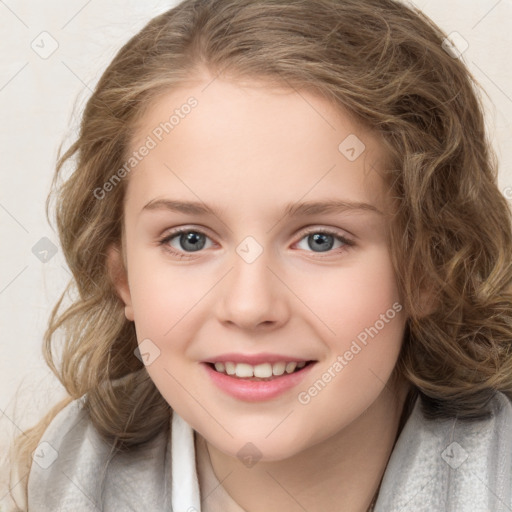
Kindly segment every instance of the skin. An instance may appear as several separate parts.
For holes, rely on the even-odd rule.
[[[139,342],[148,338],[161,353],[146,367],[153,381],[170,406],[205,439],[214,472],[232,498],[247,512],[341,510],[348,512],[365,511],[377,489],[397,435],[398,422],[407,389],[405,384],[390,381],[401,347],[406,318],[403,309],[307,404],[298,402],[298,393],[307,390],[350,346],[353,340],[400,300],[390,256],[388,229],[393,206],[381,174],[386,158],[379,139],[319,96],[254,81],[234,81],[205,75],[158,98],[145,113],[131,142],[134,151],[170,113],[193,95],[199,104],[131,171],[124,206],[123,266],[122,252],[112,247],[108,260],[127,319],[134,321]],[[221,392],[211,381],[200,362],[226,352],[290,354],[319,361],[302,384],[274,399],[258,403],[241,401]],[[335,199],[371,204],[380,211],[355,210],[284,218],[284,206],[289,202]],[[163,208],[142,210],[148,202],[161,199],[199,201],[217,209],[217,215],[175,212]],[[196,252],[180,243],[179,235],[163,246],[159,242],[177,226],[206,233],[204,248]],[[334,238],[329,251],[319,251],[305,233],[306,227],[317,233],[329,228],[354,243],[348,246]],[[355,161],[349,161],[337,148],[349,134],[355,134],[367,147]],[[235,251],[248,235],[255,239],[264,252],[250,264]],[[246,467],[236,453],[250,441],[263,456],[254,466]],[[170,254],[166,245],[184,256]]]

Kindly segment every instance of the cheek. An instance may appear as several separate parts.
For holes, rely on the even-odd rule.
[[[198,337],[198,332],[206,321],[212,309],[211,297],[208,293],[219,278],[207,272],[195,272],[193,267],[170,265],[162,260],[148,259],[145,254],[140,254],[138,261],[135,253],[133,260],[133,271],[130,276],[130,286],[136,332],[139,344],[147,343],[151,350],[158,355],[146,369],[157,387],[172,407],[187,408],[191,393],[195,396],[200,394],[201,390],[194,379],[192,371],[196,361],[189,351],[195,346],[191,342]]]
[[[310,275],[303,282],[299,296],[307,298],[304,302],[309,307],[328,329],[330,337],[340,344],[341,349],[348,340],[355,338],[359,333],[372,326],[384,315],[389,311],[387,317],[396,318],[397,309],[402,309],[399,303],[399,295],[393,268],[386,249],[382,247],[368,253],[351,265],[327,272],[321,268],[316,275]],[[397,324],[401,322],[388,322],[385,327]]]
[[[149,275],[145,280],[141,274],[142,279],[133,281],[131,288],[135,324],[138,333],[140,332],[139,340],[143,337],[148,337],[156,341],[164,337],[177,321],[177,317],[184,314],[184,297],[175,290],[176,283],[166,285],[163,279],[155,280],[153,275]]]
[[[399,296],[392,270],[380,265],[380,268],[376,267],[362,275],[347,278],[348,286],[347,293],[340,299],[341,307],[338,311],[340,320],[335,331],[354,338],[376,324],[382,330],[383,321],[386,326],[390,326],[397,313],[396,309],[402,309],[399,303]]]
[[[383,247],[367,254],[355,264],[338,270],[328,276],[319,273],[316,279],[308,279],[307,289],[303,288],[302,293],[309,296],[315,312],[327,329],[321,326],[321,333],[328,350],[328,356],[324,364],[319,367],[308,384],[317,386],[312,391],[312,396],[329,381],[328,390],[320,393],[316,404],[329,406],[329,400],[341,400],[345,403],[370,403],[378,394],[389,377],[397,361],[403,337],[405,318],[403,307],[400,303],[394,271],[387,251]]]
[[[186,415],[188,411],[194,411],[194,406],[189,396],[200,396],[202,390],[193,374],[194,363],[188,356],[190,341],[194,339],[202,322],[199,318],[202,301],[212,285],[203,277],[194,277],[183,267],[178,269],[160,264],[143,264],[133,273],[130,285],[137,338],[142,352],[142,344],[146,343],[154,357],[146,368],[152,380],[171,407]]]
[[[198,303],[208,290],[208,284],[203,275],[202,280],[196,271],[195,275],[185,266],[168,265],[160,250],[147,250],[135,248],[131,254],[129,274],[130,289],[136,327],[141,336],[163,340],[172,335],[181,321],[194,306]]]

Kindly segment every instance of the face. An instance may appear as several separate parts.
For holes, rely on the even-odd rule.
[[[234,457],[249,441],[258,448],[264,461],[288,458],[344,430],[381,397],[399,355],[405,320],[390,257],[389,236],[391,201],[380,172],[386,160],[378,139],[317,95],[252,82],[239,83],[206,77],[158,98],[146,112],[133,138],[131,150],[142,156],[128,177],[124,209],[126,276],[117,285],[128,319],[134,321],[140,349],[152,380],[171,407],[216,448]],[[114,265],[122,265],[113,252]]]

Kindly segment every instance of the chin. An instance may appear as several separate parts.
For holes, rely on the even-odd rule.
[[[291,444],[292,439],[289,435],[285,437],[276,435],[274,440],[264,439],[268,432],[259,436],[238,438],[232,440],[227,446],[224,442],[220,445],[213,443],[218,450],[231,457],[239,459],[244,464],[246,460],[250,461],[267,462],[283,461],[296,455],[309,447],[303,443],[297,444]]]

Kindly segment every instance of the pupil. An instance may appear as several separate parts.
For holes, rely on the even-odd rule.
[[[322,252],[332,249],[332,244],[334,240],[334,236],[327,234],[317,233],[307,237],[315,242],[313,244],[309,244],[310,248],[314,249],[314,247],[318,248]]]

